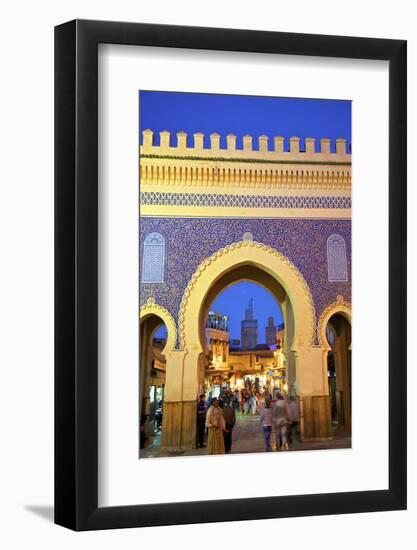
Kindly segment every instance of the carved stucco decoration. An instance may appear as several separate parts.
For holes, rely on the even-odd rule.
[[[251,234],[253,233],[247,232],[245,233],[244,233],[243,237],[243,241],[253,241],[254,239],[253,235]]]

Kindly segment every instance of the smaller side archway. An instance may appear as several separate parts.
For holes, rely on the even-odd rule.
[[[319,335],[324,352],[324,367],[328,373],[329,395],[329,403],[333,428],[349,435],[351,431],[351,305],[344,302],[343,297],[339,296],[336,302],[330,305],[323,311],[319,321]]]
[[[318,323],[318,333],[320,344],[326,351],[330,351],[331,347],[327,341],[326,332],[326,328],[330,318],[334,315],[337,314],[344,316],[351,326],[352,320],[352,313],[351,304],[344,300],[343,296],[338,296],[336,301],[328,305],[323,311],[320,316]]]
[[[164,352],[174,350],[177,342],[177,329],[175,321],[170,312],[165,308],[155,303],[154,298],[150,297],[144,305],[140,309],[140,313],[139,317],[141,323],[147,318],[153,315],[161,319],[161,320],[165,325],[167,329],[167,340]]]
[[[140,449],[144,449],[145,445],[154,447],[160,444],[162,422],[163,418],[163,404],[165,400],[166,374],[168,365],[172,351],[175,347],[177,336],[176,324],[170,313],[164,308],[155,303],[154,298],[149,298],[146,304],[140,308],[139,355],[139,410],[140,432]],[[166,337],[164,332],[157,334],[161,327],[166,327]]]

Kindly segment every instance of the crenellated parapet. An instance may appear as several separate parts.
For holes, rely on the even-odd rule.
[[[215,155],[226,159],[232,154],[234,158],[246,159],[251,158],[259,160],[293,160],[317,162],[324,161],[350,163],[351,156],[347,149],[347,144],[344,138],[335,139],[335,152],[331,152],[331,140],[327,138],[321,138],[318,142],[318,149],[316,153],[316,139],[307,137],[302,143],[301,138],[295,136],[288,138],[289,151],[285,151],[286,138],[279,136],[274,137],[271,144],[268,136],[262,135],[258,137],[258,148],[254,147],[254,137],[246,134],[242,138],[243,148],[237,148],[237,136],[233,134],[226,135],[226,148],[220,148],[220,134],[216,133],[209,134],[210,144],[208,148],[204,147],[205,134],[201,133],[194,133],[192,137],[182,131],[176,133],[177,143],[174,147],[171,131],[159,131],[160,144],[155,146],[154,131],[147,129],[142,132],[143,136],[143,144],[140,152],[145,155],[152,154],[179,154],[184,157],[201,156],[209,158]]]
[[[242,148],[237,148],[237,136],[229,133],[226,137],[226,148],[221,148],[221,136],[216,133],[210,135],[210,147],[204,147],[204,134],[198,132],[189,137],[185,132],[176,132],[176,145],[170,132],[162,131],[159,135],[159,145],[155,145],[154,132],[147,128],[143,133],[143,143],[140,148],[141,185],[195,187],[208,188],[212,187],[243,188],[261,188],[294,190],[298,189],[349,190],[351,186],[351,155],[348,151],[346,140],[342,138],[336,140],[333,152],[329,138],[321,138],[316,145],[315,137],[302,140],[298,137],[290,137],[286,148],[286,138],[277,135],[271,140],[264,134],[257,138],[257,148],[253,136],[246,135],[241,138]]]

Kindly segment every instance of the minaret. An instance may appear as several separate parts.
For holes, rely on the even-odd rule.
[[[253,318],[253,299],[251,299],[248,304],[248,306],[245,310],[245,319],[241,321],[241,345],[242,349],[254,349],[258,342],[258,321]]]
[[[251,298],[245,311],[245,320],[253,320],[253,299]]]
[[[268,324],[265,329],[265,340],[266,344],[270,347],[275,345],[276,343],[276,333],[277,329],[275,325],[274,324],[274,320],[272,316],[268,316]]]

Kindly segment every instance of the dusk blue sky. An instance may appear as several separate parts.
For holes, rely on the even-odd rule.
[[[265,327],[269,316],[273,315],[275,326],[283,322],[283,318],[281,310],[278,304],[271,294],[262,287],[254,283],[240,282],[228,288],[220,294],[212,304],[210,308],[213,311],[229,315],[229,329],[230,337],[240,339],[241,337],[241,322],[245,317],[245,310],[251,297],[253,300],[253,306],[254,318],[258,320],[258,343],[265,343]]]
[[[201,132],[205,134],[205,147],[209,147],[209,135],[214,132],[221,134],[221,147],[226,148],[226,135],[233,132],[237,137],[237,147],[242,149],[242,136],[248,134],[255,137],[264,134],[270,137],[269,146],[272,150],[274,136],[279,135],[289,138],[293,136],[336,139],[342,137],[351,143],[351,101],[243,96],[165,92],[151,92],[141,91],[140,96],[140,130],[149,129],[154,131],[155,144],[159,144],[159,131],[168,130],[172,133],[172,143],[176,146],[176,132],[183,131],[188,133],[188,147],[193,145],[193,133]],[[258,141],[254,139],[254,148],[258,148]],[[285,147],[289,149],[288,139]]]
[[[210,310],[229,316],[229,333],[231,338],[236,339],[241,339],[241,322],[245,317],[245,310],[250,299],[253,298],[253,306],[254,316],[258,321],[258,343],[265,343],[265,328],[267,324],[267,318],[272,315],[276,326],[283,323],[283,317],[281,309],[273,296],[266,290],[262,287],[254,283],[240,282],[229,287],[219,295],[210,306]],[[156,337],[162,338],[166,338],[166,327],[161,327],[155,334]]]
[[[159,145],[159,131],[169,130],[172,135],[171,145],[176,145],[176,132],[183,131],[188,133],[188,147],[193,145],[193,133],[201,132],[205,134],[205,147],[209,147],[209,135],[214,132],[221,134],[221,147],[226,148],[226,135],[233,132],[237,137],[237,148],[242,148],[242,136],[248,134],[254,136],[253,147],[258,148],[257,136],[264,134],[269,137],[269,149],[273,148],[273,136],[280,135],[286,138],[286,151],[289,147],[289,138],[293,136],[316,138],[316,150],[321,137],[332,139],[332,151],[335,146],[334,141],[340,137],[346,138],[349,147],[351,140],[351,101],[243,96],[140,91],[140,131],[148,128],[154,131],[154,143]],[[218,296],[210,308],[230,317],[230,334],[232,338],[240,338],[240,322],[244,317],[244,311],[250,298],[254,299],[254,313],[259,322],[259,343],[264,343],[266,319],[269,315],[273,316],[276,324],[283,322],[281,310],[272,295],[256,284],[242,282],[234,285]],[[162,336],[163,331],[158,331],[158,336]],[[304,143],[300,142],[300,148],[304,148]]]

